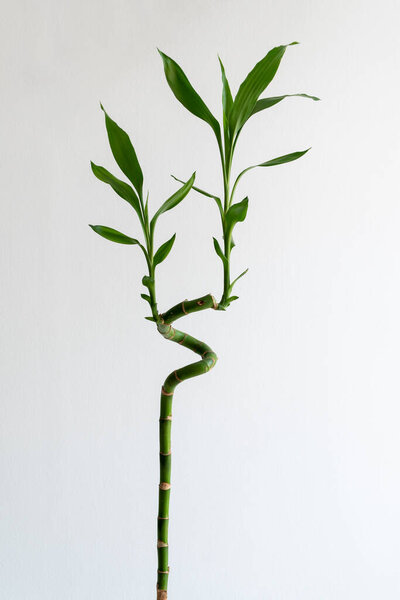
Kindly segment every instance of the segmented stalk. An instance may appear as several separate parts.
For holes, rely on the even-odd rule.
[[[202,298],[190,301],[185,301],[160,316],[160,321],[157,326],[158,330],[165,339],[175,342],[191,350],[200,356],[200,360],[173,371],[166,379],[161,390],[159,431],[160,439],[160,467],[159,500],[157,535],[158,569],[157,584],[157,600],[167,600],[167,592],[169,572],[168,555],[169,504],[171,485],[171,435],[173,394],[176,387],[185,380],[208,372],[216,364],[217,356],[209,346],[186,333],[173,328],[171,323],[177,319],[192,312],[209,308],[217,308],[215,300],[210,294]]]

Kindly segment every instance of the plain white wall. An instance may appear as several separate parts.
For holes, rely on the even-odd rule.
[[[144,171],[153,209],[177,187],[168,174],[188,177],[196,168],[200,187],[221,190],[217,153],[211,130],[177,103],[165,82],[157,46],[177,59],[212,110],[220,116],[220,77],[216,54],[221,54],[234,90],[249,70],[272,46],[297,40],[303,43],[288,50],[269,94],[305,92],[321,96],[323,103],[291,99],[254,118],[242,136],[234,169],[313,145],[312,152],[295,164],[249,173],[239,190],[250,197],[248,220],[237,228],[233,271],[251,270],[237,286],[238,300],[225,314],[211,311],[189,317],[181,327],[209,343],[221,357],[214,372],[180,386],[174,402],[170,599],[325,600],[394,600],[400,597],[400,540],[399,341],[400,337],[399,66],[400,9],[397,0],[377,2],[357,0],[211,1],[17,1],[3,4],[1,26],[1,398],[1,485],[0,600],[150,600],[155,597],[159,388],[167,372],[193,359],[186,350],[163,341],[144,318],[147,308],[139,296],[144,265],[137,249],[108,243],[89,231],[88,223],[106,224],[137,235],[135,213],[90,173],[89,159],[118,172],[108,148],[99,100],[132,137]],[[160,220],[159,242],[177,231],[175,250],[159,269],[159,307],[209,292],[220,295],[221,274],[210,236],[221,234],[214,204],[193,193],[180,207]]]

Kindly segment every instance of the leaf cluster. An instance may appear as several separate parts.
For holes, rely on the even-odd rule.
[[[133,208],[139,220],[142,230],[144,239],[142,244],[138,239],[129,236],[113,228],[102,225],[89,225],[97,234],[110,241],[127,245],[138,245],[144,254],[148,268],[148,275],[144,276],[142,280],[143,285],[148,288],[149,294],[140,295],[149,303],[154,319],[157,315],[157,311],[155,291],[155,268],[166,259],[172,248],[176,237],[176,233],[154,252],[154,234],[157,221],[162,214],[174,208],[187,196],[193,185],[195,178],[195,173],[171,196],[164,201],[152,218],[149,217],[148,198],[144,202],[143,189],[143,173],[134,148],[129,136],[107,113],[101,104],[105,117],[105,122],[110,148],[117,165],[130,183],[120,179],[101,166],[91,163],[92,173],[101,181],[107,184],[123,199]]]
[[[230,264],[231,252],[235,245],[232,236],[235,226],[246,219],[248,208],[248,197],[234,203],[234,196],[241,178],[249,171],[257,167],[270,167],[295,161],[306,154],[309,149],[293,152],[246,167],[240,171],[231,186],[231,173],[233,157],[238,139],[244,126],[252,116],[274,106],[289,97],[300,97],[318,101],[318,97],[303,93],[264,97],[260,97],[273,79],[288,47],[298,44],[293,42],[272,49],[259,61],[240,84],[237,93],[233,96],[222,60],[218,56],[222,81],[222,119],[220,123],[194,88],[181,67],[170,57],[159,50],[163,63],[166,80],[175,97],[187,110],[210,126],[217,141],[221,162],[223,181],[223,195],[214,194],[194,186],[195,173],[186,181],[173,176],[182,186],[160,206],[153,216],[149,217],[148,195],[144,202],[143,189],[144,180],[142,170],[132,143],[128,135],[107,113],[102,105],[110,148],[117,165],[128,182],[120,179],[101,166],[91,163],[93,174],[101,181],[107,184],[133,208],[139,220],[143,234],[142,241],[104,225],[90,225],[96,233],[108,240],[122,244],[139,246],[144,254],[148,268],[148,274],[143,277],[142,282],[149,292],[141,295],[150,305],[152,312],[151,320],[158,320],[155,290],[155,268],[167,258],[175,241],[176,233],[154,252],[154,234],[157,221],[162,214],[176,207],[192,190],[215,201],[219,212],[222,226],[222,244],[213,237],[214,250],[222,262],[224,278],[223,294],[218,307],[223,310],[239,297],[231,295],[234,284],[246,273],[247,269],[232,281],[230,274]]]
[[[315,100],[320,98],[303,93],[259,98],[274,78],[287,48],[299,42],[292,42],[291,44],[278,46],[269,51],[254,67],[245,78],[239,87],[237,94],[233,96],[221,58],[219,57],[222,81],[222,123],[220,124],[190,82],[183,70],[172,58],[159,50],[163,62],[166,79],[174,95],[187,110],[207,123],[212,129],[216,138],[220,155],[223,175],[224,189],[223,199],[200,188],[192,187],[195,191],[214,200],[218,207],[221,219],[224,244],[223,250],[217,240],[213,238],[215,251],[222,262],[224,271],[224,290],[220,305],[224,309],[232,299],[229,295],[236,280],[230,282],[230,253],[234,245],[232,234],[233,229],[238,222],[242,222],[246,217],[248,206],[248,197],[237,203],[233,203],[234,194],[241,177],[250,170],[257,167],[269,167],[291,162],[303,156],[309,149],[291,153],[247,167],[238,174],[231,190],[230,183],[232,161],[238,138],[244,126],[252,116],[279,103],[286,98],[295,96]]]

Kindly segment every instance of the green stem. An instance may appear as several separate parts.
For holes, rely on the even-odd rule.
[[[229,150],[229,144],[226,144],[225,158],[221,155],[221,159],[224,187],[224,211],[222,217],[222,225],[224,241],[224,255],[226,259],[223,263],[223,293],[219,304],[220,309],[224,309],[228,306],[227,302],[229,294],[230,282],[230,264],[231,242],[232,237],[231,232],[226,231],[226,215],[230,207],[232,199],[230,192],[230,178],[233,152]]]
[[[143,229],[146,243],[147,251],[145,255],[148,268],[148,273],[150,278],[153,282],[148,287],[150,298],[150,305],[153,317],[156,322],[158,322],[158,313],[156,297],[155,278],[155,270],[153,253],[154,251],[154,228],[149,225],[147,210],[143,210],[144,214],[144,224]]]
[[[157,600],[167,600],[168,579],[169,575],[168,552],[169,507],[171,484],[171,435],[173,394],[176,387],[185,380],[208,372],[216,363],[217,357],[210,347],[203,342],[187,334],[172,327],[171,322],[185,315],[209,308],[217,308],[215,300],[210,294],[201,298],[189,301],[186,300],[175,306],[159,317],[160,321],[157,326],[158,330],[165,339],[175,342],[191,350],[201,356],[200,360],[173,371],[166,379],[161,390],[159,430],[160,448],[160,464],[159,501],[157,535],[158,571],[157,582]]]
[[[223,307],[227,307],[227,301],[229,296],[230,282],[230,259],[231,247],[232,233],[224,228],[224,253],[226,260],[224,263],[224,283],[223,294],[220,303]]]

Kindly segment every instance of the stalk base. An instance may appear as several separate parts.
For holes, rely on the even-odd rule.
[[[167,600],[167,590],[160,590],[157,584],[157,600]]]

